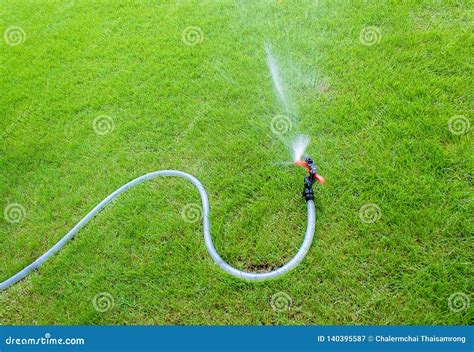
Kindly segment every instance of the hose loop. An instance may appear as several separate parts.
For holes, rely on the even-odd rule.
[[[0,283],[0,292],[17,282],[26,276],[32,271],[39,267],[47,260],[57,252],[83,227],[108,204],[126,190],[147,180],[150,180],[160,176],[175,176],[184,178],[188,180],[196,187],[200,194],[202,203],[203,213],[202,221],[203,223],[203,234],[206,247],[213,261],[226,272],[236,277],[246,280],[263,280],[275,278],[287,272],[298,265],[306,255],[311,245],[313,239],[315,226],[315,208],[313,200],[307,200],[307,214],[308,218],[306,232],[303,242],[295,256],[289,261],[281,267],[269,272],[263,273],[252,273],[238,270],[223,260],[218,253],[213,244],[210,231],[209,211],[210,211],[207,193],[199,180],[190,174],[176,170],[162,170],[146,174],[135,179],[122,186],[104,199],[95,207],[81,220],[62,238],[50,249],[29,265],[8,279]]]

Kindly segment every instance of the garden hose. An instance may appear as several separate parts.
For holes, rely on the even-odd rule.
[[[287,272],[298,265],[306,255],[312,243],[315,227],[315,211],[314,198],[312,186],[315,181],[322,183],[325,181],[316,172],[316,168],[311,159],[305,157],[305,161],[297,162],[298,165],[304,166],[308,169],[309,175],[305,179],[303,195],[306,201],[307,207],[307,224],[306,233],[302,244],[295,256],[289,261],[281,267],[271,271],[263,273],[252,273],[239,270],[226,263],[218,253],[214,246],[211,238],[209,216],[210,208],[207,194],[201,182],[193,176],[185,172],[174,170],[163,170],[150,173],[137,178],[129,182],[118,189],[104,199],[70,230],[67,234],[45,253],[29,265],[8,279],[0,283],[0,291],[4,290],[26,276],[32,271],[39,267],[48,259],[57,252],[83,227],[98,213],[108,204],[122,193],[131,188],[145,181],[153,179],[160,176],[175,176],[184,178],[188,180],[196,187],[200,194],[202,203],[202,218],[204,239],[206,247],[213,261],[221,268],[228,273],[236,277],[246,280],[263,280],[275,278]]]

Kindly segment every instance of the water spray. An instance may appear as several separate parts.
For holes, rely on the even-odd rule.
[[[134,186],[146,181],[161,176],[175,176],[184,178],[191,182],[197,189],[200,194],[202,203],[203,215],[202,219],[204,240],[208,253],[216,264],[226,272],[236,277],[246,280],[254,281],[275,278],[287,272],[297,266],[303,259],[306,255],[312,243],[315,226],[315,211],[313,185],[317,180],[320,184],[324,183],[324,178],[317,174],[317,168],[313,161],[309,158],[305,158],[304,161],[295,161],[296,165],[304,166],[308,170],[308,174],[304,179],[304,187],[303,196],[306,202],[307,208],[307,226],[305,236],[302,244],[295,256],[289,261],[281,267],[271,271],[263,273],[252,273],[239,270],[224,261],[215,248],[211,237],[209,216],[210,210],[208,197],[204,187],[198,179],[187,173],[175,170],[162,170],[146,174],[133,180],[122,186],[104,199],[81,220],[60,240],[50,249],[32,263],[8,279],[0,283],[0,292],[17,282],[39,267],[58,251],[83,227],[108,204],[121,194]]]

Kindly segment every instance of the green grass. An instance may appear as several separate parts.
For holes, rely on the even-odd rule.
[[[14,47],[0,41],[0,124],[2,131],[0,153],[2,210],[12,203],[20,203],[27,213],[20,223],[12,223],[0,218],[0,280],[6,279],[45,252],[106,195],[131,179],[151,171],[171,168],[186,171],[200,179],[209,192],[214,243],[224,258],[239,269],[269,270],[286,262],[297,251],[305,232],[306,210],[301,197],[303,170],[272,163],[289,159],[286,150],[269,128],[274,115],[282,112],[272,88],[262,44],[269,40],[284,64],[283,69],[300,78],[289,83],[299,114],[299,128],[313,138],[308,153],[315,159],[328,184],[317,188],[317,223],[315,243],[301,265],[280,279],[261,283],[245,283],[224,273],[212,262],[204,247],[200,222],[186,223],[180,213],[186,204],[200,202],[196,190],[183,179],[157,179],[134,188],[100,214],[42,268],[0,294],[0,324],[469,324],[473,322],[473,151],[472,128],[459,136],[450,132],[447,122],[457,114],[472,122],[473,100],[472,50],[473,10],[468,1],[390,2],[303,1],[195,2],[133,1],[1,1],[0,32],[19,25],[26,33],[26,41]],[[200,26],[204,36],[202,43],[189,47],[182,42],[182,32],[189,26]],[[380,220],[368,224],[361,221],[358,209],[371,202],[381,208]],[[114,297],[114,308],[102,313],[95,310],[91,300],[102,291]],[[113,118],[114,131],[98,136],[91,125],[100,114]],[[290,309],[280,312],[271,309],[271,296],[283,291],[293,299]],[[359,34],[368,25],[380,29],[380,42],[368,47],[360,42]],[[472,304],[458,313],[450,309],[447,301],[455,292],[469,296]]]

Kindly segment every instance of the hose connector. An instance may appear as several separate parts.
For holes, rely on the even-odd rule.
[[[312,187],[314,183],[314,179],[313,179],[309,176],[305,176],[304,179],[304,183],[303,196],[306,202],[310,200],[314,200],[314,194],[313,189]]]

